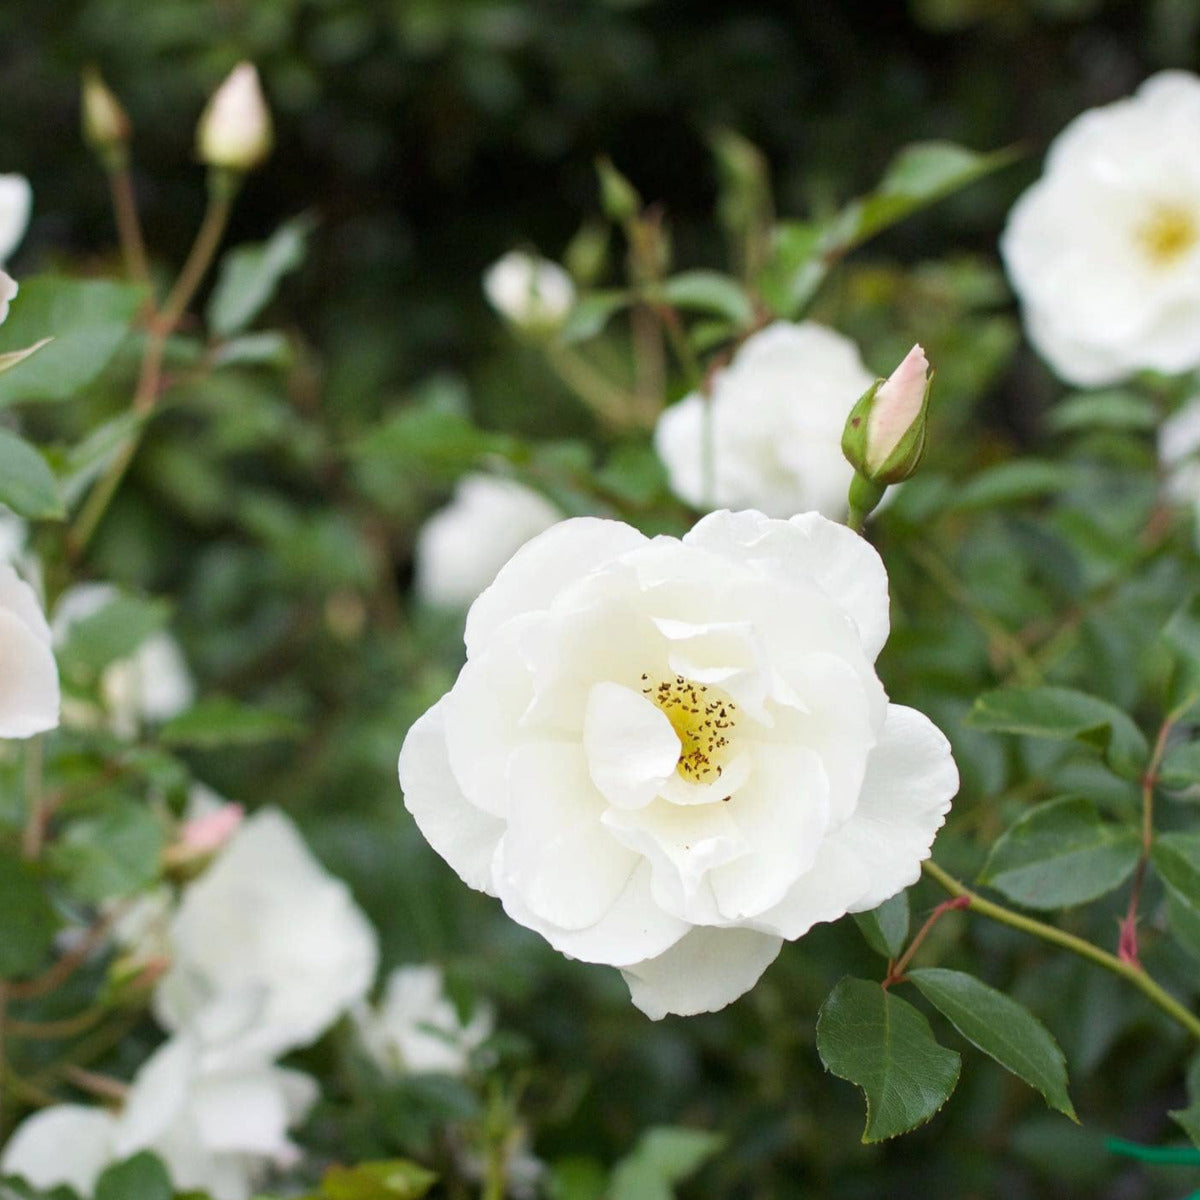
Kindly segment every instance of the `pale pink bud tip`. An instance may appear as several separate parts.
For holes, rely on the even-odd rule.
[[[929,376],[929,364],[923,348],[917,343],[877,391],[868,420],[866,443],[866,461],[869,470],[877,470],[886,462],[919,415],[923,405]]]
[[[189,855],[205,855],[213,853],[220,849],[238,829],[244,817],[243,805],[228,802],[212,812],[185,822],[182,828],[178,847]]]

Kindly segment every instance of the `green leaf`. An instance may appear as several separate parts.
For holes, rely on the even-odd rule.
[[[869,912],[853,914],[853,918],[871,948],[886,958],[895,959],[903,948],[908,934],[910,915],[907,891],[902,891]]]
[[[1001,463],[979,472],[958,489],[950,505],[953,511],[978,511],[1056,495],[1068,490],[1079,479],[1079,473],[1068,464],[1032,459],[1021,459]]]
[[[1163,786],[1169,789],[1184,789],[1200,783],[1200,741],[1191,741],[1174,746],[1165,756],[1159,770],[1158,779]]]
[[[228,697],[213,696],[203,699],[189,709],[168,721],[160,730],[160,740],[164,745],[206,748],[234,745],[250,745],[275,740],[297,738],[303,731],[303,726],[286,715],[247,705]]]
[[[26,401],[70,399],[100,375],[125,339],[146,295],[142,288],[104,280],[79,280],[44,274],[24,281],[6,322],[0,328],[0,354],[25,349],[32,343],[53,336],[53,346],[29,358],[0,376],[0,407]]]
[[[61,461],[57,461],[63,497],[68,507],[74,506],[83,496],[91,485],[111,464],[125,448],[137,430],[148,418],[148,414],[126,411],[98,425],[79,443],[68,451]]]
[[[164,627],[170,617],[170,605],[165,601],[120,594],[99,610],[71,624],[64,644],[58,656],[61,669],[68,678],[80,683],[86,683],[98,675],[110,663],[128,657],[153,633]]]
[[[385,463],[391,470],[408,471],[415,468],[452,478],[468,470],[487,455],[512,456],[518,443],[509,435],[485,431],[477,427],[465,415],[428,406],[404,409],[390,417],[356,442],[352,450],[356,457]]]
[[[724,1140],[721,1135],[702,1130],[666,1126],[650,1129],[642,1135],[633,1151],[614,1168],[608,1192],[609,1200],[672,1200],[674,1185],[683,1181],[722,1146]]]
[[[1055,739],[1077,740],[1100,750],[1114,771],[1126,778],[1136,778],[1148,763],[1149,749],[1145,736],[1125,713],[1100,698],[1070,689],[1041,686],[1006,688],[988,692],[978,697],[966,720],[968,725],[981,730]]]
[[[47,862],[78,900],[90,903],[130,895],[149,886],[158,878],[161,853],[165,843],[164,830],[159,820],[141,803],[122,799],[98,815],[74,820],[47,851]]]
[[[1183,1109],[1169,1111],[1168,1115],[1183,1129],[1194,1146],[1200,1147],[1200,1101],[1196,1101]]]
[[[407,1160],[365,1162],[353,1167],[331,1166],[322,1178],[320,1194],[325,1200],[421,1200],[437,1181],[439,1176],[418,1164]]]
[[[48,954],[58,927],[58,919],[39,882],[26,865],[7,855],[0,855],[0,979],[25,975],[36,969]]]
[[[667,303],[676,307],[713,313],[726,317],[735,324],[742,327],[750,326],[754,319],[754,304],[744,287],[731,277],[715,271],[694,270],[681,273],[665,280],[657,291]]]
[[[927,968],[907,972],[907,977],[968,1041],[1041,1093],[1050,1107],[1075,1120],[1075,1113],[1067,1091],[1067,1074],[1063,1053],[1055,1040],[1038,1019],[1017,1001],[966,973],[940,968]]]
[[[862,1088],[866,1096],[867,1118],[862,1141],[874,1142],[897,1136],[929,1120],[952,1094],[958,1080],[961,1063],[960,1055],[937,1044],[926,1018],[917,1009],[873,982],[847,977],[841,980],[822,1005],[817,1024],[817,1048],[823,1063],[829,1072]]]
[[[1097,429],[1146,432],[1157,428],[1160,420],[1157,408],[1152,399],[1135,393],[1116,390],[1075,394],[1057,403],[1047,416],[1047,423],[1052,430],[1062,433]]]
[[[143,1152],[106,1169],[97,1181],[94,1200],[172,1200],[174,1192],[169,1175],[157,1156],[149,1152]]]
[[[221,262],[220,273],[207,308],[208,323],[216,335],[226,338],[245,329],[270,302],[284,276],[301,266],[305,257],[307,239],[316,222],[310,215],[302,215],[282,224],[266,242],[237,247],[226,253]]]
[[[1168,896],[1168,922],[1174,934],[1191,952],[1200,955],[1200,833],[1169,833],[1156,836],[1151,851],[1151,860],[1166,889]]]
[[[7,430],[0,429],[0,502],[21,516],[36,519],[61,518],[65,513],[55,476],[39,452],[27,442]]]
[[[1179,720],[1200,698],[1200,594],[1192,596],[1176,609],[1163,628],[1162,638],[1172,659],[1172,668],[1168,689],[1168,702],[1173,716]]]
[[[1141,850],[1138,831],[1103,820],[1091,801],[1081,798],[1065,798],[1048,802],[1026,812],[993,846],[979,880],[995,888],[1010,899],[1032,909],[1058,909],[1090,902],[1114,890],[1133,872]]]
[[[632,294],[624,291],[609,290],[591,292],[582,297],[574,306],[559,332],[559,339],[568,345],[588,340],[601,332],[612,317],[631,302]]]

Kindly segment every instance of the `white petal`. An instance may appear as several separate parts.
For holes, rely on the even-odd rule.
[[[0,563],[0,610],[9,610],[25,624],[38,639],[49,645],[52,639],[50,630],[35,593],[32,588],[19,577],[11,565]]]
[[[83,1196],[91,1196],[98,1176],[116,1160],[113,1143],[117,1119],[102,1109],[70,1104],[50,1106],[26,1118],[13,1133],[0,1157],[0,1174],[21,1177],[37,1189],[49,1189],[66,1184]]]
[[[584,747],[592,780],[607,800],[618,807],[633,808],[642,807],[652,801],[675,770],[681,751],[681,742],[665,713],[647,698],[634,690],[615,683],[601,682],[590,688],[584,722]]]
[[[186,1111],[199,1071],[200,1054],[198,1042],[188,1035],[180,1035],[164,1043],[139,1070],[134,1080],[122,1111],[115,1143],[116,1152],[122,1158],[153,1146]]]
[[[6,263],[22,241],[29,222],[32,204],[32,191],[29,181],[19,174],[0,175],[0,264]]]
[[[860,902],[871,886],[868,870],[857,854],[840,844],[835,836],[825,839],[819,846],[816,858],[809,870],[793,885],[779,903],[754,918],[753,927],[793,940],[804,935],[816,924],[837,920],[849,911],[862,911],[864,907]]]
[[[495,895],[491,866],[496,847],[504,830],[504,823],[468,802],[450,769],[446,746],[445,725],[446,697],[426,712],[410,729],[400,754],[399,773],[405,804],[428,842],[469,886]]]
[[[868,911],[918,880],[922,861],[929,857],[933,841],[960,783],[948,740],[928,718],[911,708],[891,704],[880,742],[870,756],[859,805],[853,817],[833,836],[839,845],[855,855],[864,866],[870,881],[870,889],[851,906],[850,911]]]
[[[634,1004],[651,1019],[657,1020],[669,1014],[688,1015],[716,1011],[726,1006],[751,989],[778,955],[783,939],[749,929],[700,927],[692,930],[669,950],[656,958],[627,967],[623,971]]]
[[[652,894],[650,864],[644,860],[637,865],[621,894],[611,908],[595,925],[579,930],[565,930],[541,920],[524,905],[515,893],[501,897],[506,913],[516,922],[539,933],[557,950],[572,958],[586,962],[621,966],[658,955],[679,940],[691,927],[688,923],[665,912],[655,901]]]
[[[59,724],[60,694],[57,666],[48,642],[44,640],[11,610],[0,607],[0,738],[25,738],[54,728]]]
[[[852,619],[859,632],[866,655],[872,662],[888,639],[889,622],[888,574],[877,552],[864,538],[816,513],[802,513],[786,521],[769,518],[752,511],[734,513],[723,511],[707,515],[685,536],[684,541],[740,563],[751,563],[773,578],[790,582],[799,577],[815,581]]]
[[[290,1120],[286,1094],[272,1067],[224,1073],[202,1079],[196,1087],[192,1100],[192,1113],[201,1141],[208,1150],[215,1153],[244,1153],[272,1158],[286,1152],[290,1147],[287,1131]]]
[[[714,478],[711,489],[706,488],[705,451],[706,402],[698,394],[691,394],[666,409],[658,419],[653,438],[655,451],[667,469],[672,492],[694,508],[705,508],[717,502]],[[705,494],[710,489],[714,494]]]
[[[479,596],[468,613],[465,636],[468,657],[478,653],[499,627],[517,615],[548,607],[555,595],[567,585],[624,552],[645,543],[644,536],[625,523],[591,518],[576,518],[561,522],[525,544],[500,571],[491,585]]]
[[[600,821],[607,807],[591,780],[582,748],[572,743],[535,743],[517,747],[511,763],[512,811],[495,868],[505,894],[515,892],[525,905],[545,921],[566,929],[581,929],[594,925],[612,908],[636,866],[637,856],[616,840]]]

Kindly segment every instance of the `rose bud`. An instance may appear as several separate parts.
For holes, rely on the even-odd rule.
[[[94,68],[88,68],[83,73],[81,105],[83,134],[86,142],[101,158],[107,166],[120,166],[132,134],[132,125],[128,115],[114,94]]]
[[[484,276],[483,287],[488,300],[497,311],[515,326],[528,332],[550,331],[560,326],[574,305],[576,297],[575,288],[570,276],[556,262],[521,251],[515,250],[504,255],[488,269]]]
[[[271,116],[262,92],[256,67],[245,61],[235,68],[212,96],[200,120],[197,131],[197,149],[199,158],[211,167],[237,172],[246,172],[258,166],[270,153],[274,141]]]
[[[916,345],[886,380],[878,381],[862,396],[850,413],[842,438],[842,451],[859,474],[875,484],[887,485],[901,482],[911,476],[919,464],[925,448],[927,410],[932,379],[927,359],[921,345]]]

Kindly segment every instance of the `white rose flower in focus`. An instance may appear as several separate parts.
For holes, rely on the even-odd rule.
[[[887,576],[876,551],[848,529],[811,512],[783,522],[755,512],[717,512],[700,521],[684,539],[648,538],[619,521],[565,520],[520,550],[469,610],[466,628],[467,661],[452,690],[411,728],[399,758],[405,802],[427,840],[469,885],[499,897],[509,917],[536,931],[567,956],[622,968],[636,1005],[652,1017],[716,1010],[750,989],[787,940],[849,912],[869,910],[916,881],[959,782],[948,741],[922,713],[889,703],[872,665],[889,632]]]
[[[32,190],[28,179],[18,174],[2,174],[0,178],[0,268],[8,261],[23,239],[29,223],[32,205]],[[0,314],[6,315],[8,302],[17,289],[10,279],[4,274],[4,281],[0,289],[0,296],[11,286],[11,294],[3,299]]]
[[[375,932],[353,899],[346,884],[329,874],[310,852],[291,820],[276,809],[263,809],[245,820],[206,872],[185,889],[169,933],[170,968],[156,989],[153,1008],[162,1026],[173,1031],[189,1029],[214,1008],[238,998],[250,1014],[225,1051],[233,1062],[249,1056],[273,1056],[312,1042],[367,993],[374,977],[379,956]]]
[[[812,321],[794,324],[779,321],[747,339],[728,366],[714,376],[709,400],[694,392],[664,411],[654,433],[655,449],[666,467],[673,492],[695,508],[755,508],[778,518],[813,510],[835,519],[846,514],[848,489],[854,472],[841,451],[841,438],[847,417],[860,396],[875,382],[853,342],[835,331]]]
[[[1200,170],[1194,152],[1200,137],[1200,79],[1184,71],[1165,71],[1150,78],[1129,98],[1084,113],[1069,124],[1051,144],[1042,176],[1013,207],[1000,247],[1010,280],[1023,305],[1026,330],[1032,343],[1063,380],[1080,386],[1111,383],[1145,368],[1174,374],[1200,365]]]
[[[562,514],[540,494],[516,481],[483,474],[466,475],[457,485],[452,501],[427,520],[419,532],[415,552],[415,591],[425,603],[438,607],[466,609],[508,560],[528,540],[562,519]]]
[[[570,275],[555,262],[515,249],[504,255],[485,272],[483,286],[487,298],[497,312],[518,327],[533,330],[554,328],[561,324],[575,305],[576,291]]]
[[[490,1010],[480,1006],[464,1024],[454,1004],[444,990],[442,972],[433,965],[399,967],[389,975],[382,1000],[377,1007],[362,1006],[355,1011],[355,1021],[363,1045],[372,1059],[387,1074],[439,1073],[460,1076],[466,1074],[472,1053],[492,1034],[494,1023]]]
[[[100,688],[109,722],[114,732],[123,737],[133,738],[143,723],[161,724],[189,708],[195,698],[195,686],[179,645],[169,633],[159,631],[148,636],[129,657],[109,664],[102,673]],[[84,583],[67,589],[56,603],[53,619],[55,644],[62,646],[73,624],[97,613],[118,597],[118,590],[108,583]]]
[[[51,647],[51,633],[34,590],[18,577],[11,565],[0,563],[0,738],[26,738],[55,728],[59,724],[60,690],[57,665]]]

